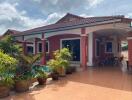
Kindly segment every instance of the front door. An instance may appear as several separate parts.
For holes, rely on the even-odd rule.
[[[72,61],[80,61],[80,39],[76,39],[70,40],[71,39],[67,40],[62,40],[62,48],[68,48],[72,54]]]

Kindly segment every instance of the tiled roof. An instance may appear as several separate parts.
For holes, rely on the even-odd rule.
[[[56,22],[56,24],[59,23],[64,23],[69,21],[73,21],[77,20],[84,19],[84,17],[82,17],[68,13],[66,15]]]
[[[45,31],[57,29],[62,28],[74,26],[81,25],[90,24],[100,22],[108,21],[118,19],[122,19],[125,17],[123,16],[104,16],[102,17],[92,17],[84,18],[80,17],[80,19],[75,20],[61,23],[59,22],[58,24],[58,22],[54,24],[49,25],[36,28],[24,31],[19,34],[27,34],[36,33],[41,31]],[[61,21],[61,20],[62,19],[58,20]],[[65,16],[62,18],[63,19]]]
[[[8,29],[4,34],[0,36],[0,38],[1,40],[4,36],[9,35],[14,35],[22,33],[21,32],[16,30]]]

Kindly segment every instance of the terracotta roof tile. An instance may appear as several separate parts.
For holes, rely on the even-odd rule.
[[[52,24],[45,26],[40,27],[28,30],[22,32],[19,34],[23,33],[21,34],[27,34],[36,33],[41,31],[45,31],[57,29],[61,28],[74,26],[88,24],[99,22],[101,22],[117,19],[121,19],[125,17],[123,16],[104,16],[102,17],[94,17],[82,18],[75,20],[67,22],[63,22],[59,23],[61,22],[53,24]]]

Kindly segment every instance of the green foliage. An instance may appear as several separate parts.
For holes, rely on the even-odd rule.
[[[58,72],[58,71],[61,66],[59,65],[59,61],[54,59],[49,60],[47,63],[49,67],[50,65],[50,69],[51,68],[53,72]]]
[[[56,50],[54,53],[55,59],[53,59],[49,60],[47,64],[52,68],[52,70],[57,72],[57,69],[58,71],[60,67],[61,67],[65,68],[69,66],[69,61],[71,58],[71,52],[70,54],[69,49],[65,48],[64,48],[60,50]]]
[[[54,53],[55,59],[59,59],[70,60],[71,58],[71,54],[68,48],[62,48],[64,49],[56,50]]]
[[[18,80],[27,80],[32,78],[33,76],[32,67],[34,63],[38,60],[39,60],[42,55],[43,54],[32,55],[28,55],[20,54],[18,60],[19,58],[19,62],[18,67],[16,72],[16,76],[15,79]]]
[[[24,62],[22,63],[28,65],[26,66],[31,66],[38,60],[42,57],[42,54],[40,52],[39,54],[33,55],[29,54],[31,55],[28,55],[20,54],[19,59],[21,62]]]
[[[11,56],[16,57],[22,50],[21,46],[16,44],[14,40],[14,37],[9,35],[8,35],[3,38],[2,39],[1,41],[0,39],[0,49],[4,51],[3,52],[10,55]]]
[[[13,80],[15,73],[17,62],[17,60],[16,59],[9,56],[9,55],[2,53],[4,52],[0,50],[0,79],[1,77],[0,81],[0,85],[12,86],[11,85],[15,82]]]
[[[34,66],[33,69],[34,73],[34,77],[37,78],[47,78],[48,74],[47,76],[47,72],[45,72],[44,67],[46,66]]]

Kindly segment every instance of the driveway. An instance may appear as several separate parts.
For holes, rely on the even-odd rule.
[[[59,81],[55,82],[49,80],[47,83],[48,84],[44,87],[36,87],[30,91],[26,93],[22,93],[20,94],[16,93],[16,94],[9,97],[3,100],[132,100],[132,75],[124,73],[122,73],[120,69],[115,67],[99,67],[97,68],[90,68],[86,71],[80,72],[75,73],[64,78],[61,78]]]

